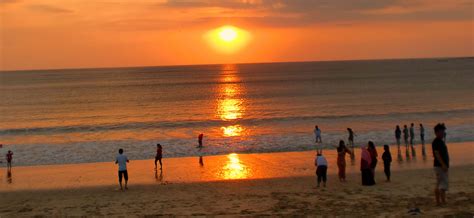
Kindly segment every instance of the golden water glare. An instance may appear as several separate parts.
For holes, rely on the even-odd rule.
[[[222,175],[221,175],[223,179],[244,179],[249,177],[250,176],[250,172],[249,168],[245,165],[241,163],[239,156],[235,153],[232,153],[227,155],[228,160],[226,164],[223,168]]]
[[[224,65],[221,74],[221,81],[222,85],[219,89],[219,95],[217,103],[217,115],[221,120],[230,122],[233,121],[231,125],[221,127],[222,132],[223,136],[228,137],[241,136],[246,129],[234,122],[244,117],[245,111],[245,101],[242,97],[244,92],[243,88],[239,83],[240,79],[237,74],[237,69],[235,65]]]
[[[230,136],[228,137],[235,136],[240,136],[244,130],[242,126],[238,125],[230,125],[232,126],[221,127],[221,128],[223,132],[224,136]]]

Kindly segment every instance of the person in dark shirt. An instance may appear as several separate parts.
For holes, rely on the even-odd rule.
[[[422,156],[425,157],[426,157],[425,141],[425,137],[424,139],[425,134],[425,130],[423,124],[420,123],[419,126],[420,135],[420,139],[422,144]]]
[[[432,143],[432,148],[434,159],[434,170],[436,174],[436,186],[434,191],[435,193],[436,205],[446,204],[446,199],[445,194],[448,189],[449,184],[448,181],[449,157],[448,150],[446,145],[443,139],[445,132],[445,128],[444,124],[438,124],[434,127],[434,131],[436,136]]]
[[[387,180],[387,182],[390,182],[390,178],[391,174],[390,167],[392,161],[392,157],[390,152],[389,147],[388,145],[384,145],[384,154],[383,152],[382,157],[384,165],[384,172],[386,176]]]
[[[400,149],[401,139],[401,130],[399,126],[399,125],[396,126],[395,135],[396,141],[399,149]]]
[[[348,140],[348,144],[350,148],[351,154],[350,153],[351,160],[354,160],[355,159],[354,150],[354,137],[355,135],[352,129],[351,128],[347,128],[348,133],[349,135]]]
[[[397,148],[398,156],[397,154],[398,160],[398,161],[402,161],[403,159],[401,152],[400,143],[401,145],[401,136],[402,132],[399,125],[396,126],[395,134],[397,145],[398,150]]]
[[[414,123],[411,123],[410,130],[409,130],[411,151],[412,151],[412,156],[415,157],[416,155],[415,151],[414,142],[415,136]]]
[[[409,159],[409,148],[408,143],[409,133],[407,125],[404,125],[403,133],[404,139],[406,150],[406,158]]]
[[[7,167],[10,171],[12,167],[13,152],[10,150],[9,150],[6,155],[7,163]]]

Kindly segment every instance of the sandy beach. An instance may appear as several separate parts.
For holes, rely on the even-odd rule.
[[[6,176],[3,169],[0,190],[2,196],[0,200],[1,205],[0,216],[109,216],[132,215],[317,215],[399,216],[408,215],[409,208],[420,208],[421,214],[430,216],[449,215],[472,217],[474,213],[474,166],[472,158],[472,145],[468,143],[451,143],[450,150],[453,160],[453,166],[450,170],[450,190],[448,194],[448,204],[443,207],[435,207],[433,190],[434,178],[430,149],[425,160],[419,156],[414,160],[393,163],[393,182],[386,183],[380,164],[376,174],[377,185],[372,187],[364,187],[360,185],[360,175],[358,171],[358,159],[354,166],[348,161],[348,182],[342,184],[337,180],[333,151],[326,151],[330,166],[328,187],[316,189],[313,162],[314,152],[295,152],[260,154],[234,154],[204,157],[203,166],[199,165],[198,158],[175,158],[165,159],[163,173],[154,173],[151,160],[132,161],[129,166],[130,176],[130,189],[124,192],[117,190],[115,166],[110,163],[102,163],[24,167],[13,168],[11,177]],[[396,161],[396,152],[392,148],[392,154]]]

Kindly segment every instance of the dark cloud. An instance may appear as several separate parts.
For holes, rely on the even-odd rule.
[[[450,7],[445,8],[441,7],[431,7],[443,1],[421,0],[272,0],[224,0],[220,1],[214,0],[190,0],[186,1],[178,0],[171,0],[160,5],[164,7],[185,9],[202,8],[222,8],[232,10],[243,10],[263,12],[264,16],[246,17],[232,17],[220,16],[216,17],[210,16],[201,18],[200,22],[209,22],[213,20],[231,19],[249,21],[263,25],[276,26],[284,26],[307,25],[319,23],[342,23],[364,21],[404,21],[408,20],[417,21],[429,21],[472,20],[473,14],[472,2],[468,0],[451,0],[449,3]],[[394,8],[399,11],[392,12],[389,10]]]
[[[49,5],[41,4],[35,4],[29,6],[29,9],[36,11],[38,11],[48,13],[73,13],[73,11],[71,10],[58,7]]]
[[[408,4],[417,0],[408,1],[406,0],[183,0],[169,0],[161,5],[165,6],[181,8],[212,7],[216,7],[238,9],[259,9],[266,9],[274,11],[289,12],[309,12],[313,10],[329,9],[346,10],[369,9],[375,9],[397,4]]]

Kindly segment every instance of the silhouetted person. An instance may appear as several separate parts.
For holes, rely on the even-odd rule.
[[[392,157],[390,152],[389,145],[384,145],[384,154],[383,152],[382,157],[384,165],[384,174],[385,172],[387,182],[390,182],[391,171],[390,168],[392,160]]]
[[[12,166],[13,152],[10,150],[9,150],[6,155],[7,165],[7,169],[10,169],[11,171]]]
[[[326,158],[322,155],[322,150],[321,150],[317,152],[317,155],[315,159],[315,166],[317,167],[316,171],[317,179],[317,187],[320,187],[321,180],[323,183],[323,187],[326,187],[327,175],[327,170],[328,166]]]
[[[420,123],[419,126],[420,135],[420,139],[422,144],[422,156],[424,157],[426,156],[425,141],[425,130],[423,124]]]
[[[202,132],[200,135],[199,133],[198,140],[198,145],[199,143],[198,147],[201,148],[203,147],[203,139],[204,135]]]
[[[315,138],[315,142],[317,143],[319,143],[317,142],[322,143],[321,135],[321,131],[317,125],[316,125],[314,130]]]
[[[157,144],[157,149],[154,163],[155,165],[155,169],[157,169],[157,163],[159,160],[160,165],[160,169],[162,169],[162,148],[161,144]]]
[[[407,126],[408,125],[404,125],[403,133],[404,139],[406,150],[406,156],[408,160],[409,157],[409,149],[408,144],[409,132]]]
[[[449,158],[448,150],[443,138],[444,137],[446,128],[443,124],[438,124],[434,127],[434,131],[436,136],[432,143],[432,148],[434,159],[434,169],[436,174],[436,178],[435,197],[437,205],[444,204],[446,203],[446,199],[445,194],[448,190],[449,184],[448,180]]]
[[[123,149],[119,149],[119,153],[116,158],[115,164],[118,164],[118,173],[120,188],[120,190],[123,190],[122,183],[122,177],[124,177],[125,181],[125,189],[128,189],[127,185],[128,183],[128,177],[127,166],[126,166],[129,161],[126,155],[123,154]]]
[[[345,159],[346,153],[351,154],[351,152],[345,145],[344,141],[342,140],[340,140],[339,145],[337,148],[337,163],[339,171],[338,172],[339,179],[341,182],[345,182],[346,180],[346,172],[345,174],[346,168],[346,161]]]
[[[414,129],[414,123],[411,123],[410,130],[410,142],[412,154],[413,157],[417,155],[416,154],[414,147],[415,132]]]
[[[398,149],[400,149],[401,139],[401,130],[399,126],[400,125],[397,125],[395,130],[395,134],[396,142],[398,146]]]
[[[372,174],[373,179],[375,182],[375,169],[377,165],[378,159],[377,161],[378,155],[375,145],[372,141],[369,141],[367,150],[369,151],[371,158],[371,162],[370,166]]]
[[[352,129],[351,128],[347,128],[348,134],[349,134],[348,139],[348,143],[351,150],[351,159],[354,159],[355,158],[354,153],[354,137],[355,135]]]
[[[362,177],[362,185],[367,186],[371,186],[376,184],[372,175],[371,168],[371,156],[365,145],[362,145],[361,148],[361,164],[360,168]]]
[[[400,148],[401,142],[401,136],[402,132],[399,126],[400,125],[397,125],[395,131],[395,136],[397,144],[397,156],[399,161],[402,161],[403,160],[401,152],[401,146]]]

